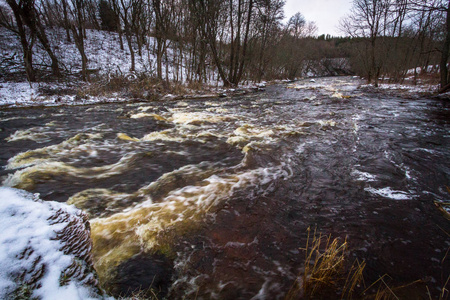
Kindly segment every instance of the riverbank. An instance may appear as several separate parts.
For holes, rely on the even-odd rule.
[[[74,105],[85,105],[105,103],[116,103],[139,102],[173,100],[229,97],[242,95],[263,90],[266,86],[266,82],[255,84],[243,85],[233,88],[225,88],[218,86],[212,86],[204,84],[185,85],[181,84],[173,84],[168,85],[153,79],[135,80],[131,80],[124,78],[109,80],[99,80],[89,83],[77,81],[71,82],[42,82],[38,83],[20,82],[8,82],[0,83],[0,108],[28,107],[51,106]],[[280,83],[284,81],[275,81],[270,84]]]
[[[198,83],[194,84],[186,84],[176,83],[168,84],[150,78],[124,77],[117,78],[99,79],[86,83],[78,80],[63,82],[42,82],[38,83],[20,82],[6,82],[0,83],[0,108],[54,106],[77,105],[87,105],[105,103],[118,103],[141,102],[210,98],[223,98],[243,95],[264,90],[267,85],[292,82],[288,80],[278,80],[253,84],[242,85],[232,88],[227,88]],[[430,98],[450,100],[450,93],[438,94],[438,85],[429,83],[414,84],[404,84],[382,83],[377,88],[372,84],[364,84],[362,80],[357,89],[366,92],[375,93],[408,99]],[[307,83],[311,86],[318,78],[306,78],[295,81],[300,84]],[[288,86],[295,88],[296,84]]]

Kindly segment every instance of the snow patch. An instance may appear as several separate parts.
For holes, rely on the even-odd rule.
[[[52,201],[44,202],[39,200],[37,196],[23,191],[4,187],[0,187],[0,227],[2,231],[0,238],[0,293],[0,299],[7,299],[13,297],[12,293],[26,288],[26,283],[30,276],[38,276],[26,272],[36,268],[36,264],[45,266],[42,277],[39,281],[39,285],[33,290],[30,298],[47,299],[99,299],[98,295],[92,293],[90,289],[73,280],[69,284],[61,286],[60,282],[61,276],[71,264],[74,258],[70,254],[65,255],[61,249],[63,245],[57,238],[57,233],[68,225],[69,220],[65,223],[55,223],[50,220],[59,209],[73,215],[77,214],[78,210],[74,207]],[[24,276],[20,277],[23,272]]]

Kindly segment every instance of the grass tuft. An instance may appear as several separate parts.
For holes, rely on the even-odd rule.
[[[130,296],[122,296],[117,299],[120,300],[159,300],[158,293],[152,288],[147,289],[149,290],[139,290],[132,292]]]
[[[312,230],[308,227],[306,244],[305,248],[299,248],[305,252],[304,263],[304,267],[300,272],[285,297],[285,300],[302,299],[346,299],[369,299],[382,300],[410,299],[420,294],[424,296],[424,291],[430,300],[432,297],[427,284],[427,280],[421,279],[402,285],[392,285],[396,281],[387,274],[380,277],[366,288],[363,274],[366,266],[366,262],[356,259],[351,266],[348,260],[348,244],[346,239],[342,242],[337,238],[332,239],[330,235],[324,235],[317,232],[317,229]],[[448,276],[445,283],[441,289],[439,295],[435,295],[435,299],[442,300],[449,299],[450,295],[449,287],[450,281],[450,276]],[[442,262],[447,258],[448,250]]]
[[[350,268],[345,272],[345,264],[347,256],[348,245],[345,239],[342,243],[338,238],[332,239],[330,235],[323,235],[315,229],[312,233],[309,227],[308,232],[306,247],[301,249],[305,252],[305,257],[304,270],[297,278],[285,298],[287,300],[302,298],[313,298],[320,297],[319,294],[325,291],[333,290],[337,292],[341,283],[341,291],[342,299],[345,297],[350,298],[358,285],[363,281],[363,271],[365,267],[365,262],[359,262],[357,259]]]

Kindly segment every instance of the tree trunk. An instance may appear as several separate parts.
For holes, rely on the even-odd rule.
[[[20,9],[19,5],[13,0],[7,0],[8,5],[9,5],[13,12],[18,29],[18,32],[23,52],[24,65],[27,76],[29,82],[36,82],[35,72],[33,68],[32,61],[32,50],[35,38],[32,32],[31,43],[28,43],[25,27],[22,20]]]
[[[130,72],[134,72],[135,70],[135,54],[133,48],[132,41],[132,37],[130,32],[128,30],[130,29],[125,29],[125,34],[128,46],[130,53],[131,59],[131,63]]]
[[[235,57],[236,49],[237,38],[234,37],[234,33],[233,12],[233,0],[229,0],[229,5],[230,31],[231,35],[230,48],[230,60],[229,77],[230,82],[232,81],[232,77],[234,72],[234,61]],[[239,22],[238,22],[237,26],[240,26]],[[240,6],[240,1],[239,4]]]
[[[374,82],[375,87],[378,87],[378,78],[376,70],[376,61],[375,54],[376,56],[375,45],[375,38],[372,38],[371,43],[371,70],[370,72],[374,77],[375,75]],[[370,81],[370,76],[369,78],[369,83]]]
[[[57,76],[55,77],[60,77],[61,73],[60,72],[58,60],[51,48],[44,29],[38,20],[36,25],[37,29],[37,36],[43,47],[49,56],[52,62],[51,66],[53,75]]]
[[[85,53],[84,45],[83,32],[82,28],[78,28],[78,31],[75,26],[71,26],[75,44],[79,52],[81,57],[82,67],[82,80],[84,81],[88,81],[89,79],[89,75],[87,71],[87,57]]]
[[[244,40],[242,56],[238,74],[236,80],[236,85],[240,82],[242,77],[245,64],[247,46],[248,42],[248,37],[250,29],[250,24],[253,6],[253,0],[250,0],[249,3],[248,14],[247,19],[246,30]]]
[[[67,4],[65,0],[63,2],[62,0],[63,10],[64,21],[64,25],[66,32],[67,42],[70,43],[71,43],[70,32],[69,27],[70,29],[69,20],[68,22]]]
[[[224,87],[229,87],[231,84],[226,76],[221,62],[219,56],[217,49],[216,42],[216,35],[217,27],[215,23],[217,20],[215,19],[217,15],[218,11],[217,7],[211,7],[206,5],[204,0],[192,0],[191,3],[193,6],[193,11],[196,16],[200,22],[200,28],[201,32],[200,36],[207,41],[211,50],[211,54],[221,79],[223,80]]]
[[[264,59],[265,50],[267,38],[266,29],[267,22],[265,21],[264,21],[262,33],[261,42],[260,52],[259,57],[258,64],[258,68],[256,80],[258,83],[262,81],[263,73],[264,73],[264,69],[263,65]]]
[[[32,50],[35,38],[33,36],[31,42],[32,43],[28,43],[26,36],[21,34],[21,42],[23,50],[23,54],[25,69],[27,76],[28,81],[31,82],[35,82],[36,80],[35,72],[33,68],[32,59],[33,54]]]
[[[44,29],[42,25],[34,4],[34,1],[29,0],[20,1],[18,6],[15,1],[8,1],[8,3],[13,10],[17,21],[17,18],[19,18],[22,26],[27,25],[30,30],[32,37],[36,36],[41,43],[44,49],[48,54],[52,62],[52,71],[54,75],[59,77],[60,73],[58,61],[51,48]]]
[[[240,0],[238,2],[238,17],[237,26],[238,24],[236,38],[235,47],[232,51],[236,52],[235,53],[234,66],[230,66],[230,76],[229,78],[230,82],[234,85],[238,85],[237,78],[239,71],[239,67],[241,56],[240,57],[241,51],[241,36],[242,14],[242,1]]]
[[[118,33],[119,35],[119,40],[120,50],[122,50],[123,52],[124,48],[123,37],[121,26],[119,25]]]
[[[159,80],[162,80],[162,67],[163,49],[163,42],[161,37],[157,38],[157,76]]]
[[[72,24],[71,28],[74,40],[81,57],[82,67],[82,80],[87,81],[89,80],[89,75],[87,71],[87,66],[88,60],[85,52],[84,41],[84,18],[83,13],[84,5],[83,0],[76,0],[76,5],[74,13],[75,13],[76,24]]]
[[[168,58],[167,51],[164,51],[165,67],[166,65],[165,72],[166,70],[165,75],[165,79],[168,85],[169,81],[169,62]]]
[[[449,0],[447,8],[446,21],[446,35],[442,50],[441,57],[440,65],[441,89],[445,89],[443,88],[449,83],[448,80],[448,71],[447,64],[449,56],[450,44],[450,0]]]

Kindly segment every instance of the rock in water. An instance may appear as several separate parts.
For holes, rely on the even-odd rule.
[[[90,237],[90,226],[86,214],[74,207],[61,203],[40,200],[37,195],[16,189],[0,187],[0,227],[2,231],[0,238],[0,299],[97,299],[102,298],[102,294],[93,265],[91,255],[92,243]]]

